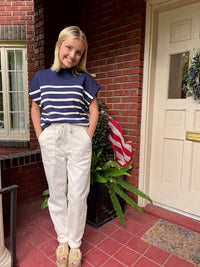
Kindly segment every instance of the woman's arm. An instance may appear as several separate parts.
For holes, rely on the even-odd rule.
[[[38,139],[42,131],[41,124],[40,125],[41,112],[40,108],[32,99],[31,115],[32,120],[35,131],[37,137]]]
[[[87,132],[90,138],[92,139],[94,133],[96,128],[96,126],[98,122],[99,115],[97,102],[96,97],[95,97],[90,104],[89,109],[90,114],[89,125]]]

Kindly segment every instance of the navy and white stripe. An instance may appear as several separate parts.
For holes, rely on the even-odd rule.
[[[29,90],[29,94],[32,99],[42,108],[41,121],[41,125],[43,129],[48,126],[52,123],[60,122],[65,123],[74,123],[82,125],[88,126],[89,122],[88,114],[87,114],[89,106],[92,100],[96,95],[100,88],[100,87],[96,82],[89,74],[82,72],[75,76],[72,73],[71,69],[62,69],[59,73],[54,72],[50,69],[48,69],[37,72],[34,77],[30,84]]]

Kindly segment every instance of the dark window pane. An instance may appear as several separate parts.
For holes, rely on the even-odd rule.
[[[9,114],[11,115],[11,129],[14,130],[18,130],[18,114],[14,113]]]
[[[18,91],[24,91],[23,75],[23,73],[21,72],[17,72],[16,76],[17,74],[17,85]]]
[[[2,73],[0,71],[0,91],[2,91]]]
[[[15,64],[14,51],[8,51],[8,62],[9,70],[15,70]]]
[[[16,66],[17,64],[16,69],[19,70],[23,70],[23,58],[22,51],[16,51]]]
[[[10,72],[9,75],[9,90],[12,91],[16,91],[16,86],[15,73],[14,72]]]
[[[20,111],[24,111],[24,93],[18,93],[18,108],[19,106],[18,110]]]
[[[4,94],[0,93],[0,111],[3,111],[3,95]]]
[[[186,53],[182,53],[171,55],[170,58],[170,69],[169,78],[168,97],[170,99],[177,99],[186,98],[186,94],[185,93],[182,89],[184,83],[183,78],[184,75],[188,68],[189,64],[189,52],[184,52]]]
[[[17,93],[10,93],[10,110],[13,111],[18,111],[18,106],[17,97]]]
[[[25,130],[25,113],[19,113],[19,130]]]
[[[0,130],[3,129],[4,129],[4,116],[3,112],[0,112]]]

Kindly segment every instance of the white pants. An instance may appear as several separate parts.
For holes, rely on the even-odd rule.
[[[42,157],[50,194],[48,205],[51,217],[60,243],[67,242],[71,248],[79,248],[81,244],[81,240],[84,232],[86,220],[87,208],[87,198],[90,186],[90,171],[91,163],[92,143],[90,138],[87,133],[87,127],[74,124],[62,123],[55,123],[44,129],[44,130],[39,137],[39,141],[41,149]]]

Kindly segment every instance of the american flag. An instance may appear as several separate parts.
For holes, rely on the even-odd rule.
[[[110,129],[108,138],[111,143],[112,146],[114,151],[115,160],[118,164],[118,165],[123,167],[127,165],[131,162],[132,146],[132,142],[128,141],[129,142],[125,142],[123,135],[122,130],[120,126],[113,118],[109,116],[108,119],[108,124]]]

